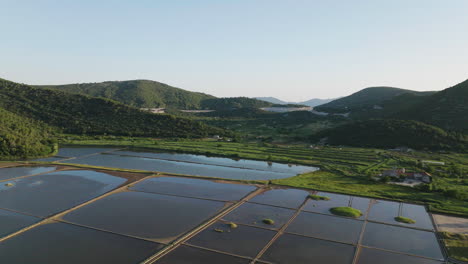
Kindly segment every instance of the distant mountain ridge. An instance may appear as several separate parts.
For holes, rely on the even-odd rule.
[[[287,102],[274,97],[255,97],[255,99],[256,99],[269,102],[275,104],[280,104],[284,105],[291,104],[304,105],[312,107],[318,106],[332,101],[337,99],[320,99],[316,98],[301,102]]]

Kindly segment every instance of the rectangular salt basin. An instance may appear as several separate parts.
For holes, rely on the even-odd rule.
[[[295,209],[299,208],[301,204],[305,201],[309,194],[309,192],[307,191],[296,189],[272,189],[260,194],[259,194],[248,201],[256,203],[276,206]]]
[[[172,161],[154,159],[139,157],[125,156],[109,154],[100,154],[92,156],[86,157],[63,161],[64,163],[77,164],[82,164],[118,168],[145,170],[188,175],[205,176],[219,178],[246,180],[268,180],[285,178],[295,176],[297,173],[285,173],[246,169],[210,165]]]
[[[417,228],[431,230],[435,230],[431,219],[424,206],[418,205],[410,204],[388,201],[374,200],[372,203],[368,219],[372,221],[387,223],[395,225],[399,225],[411,228]],[[396,221],[394,217],[401,216],[409,218],[417,222],[412,224],[403,223]]]
[[[434,260],[418,257],[400,254],[395,253],[391,252],[368,248],[361,247],[357,264],[376,264],[374,263],[383,264],[395,264],[399,263],[406,264],[442,264],[442,262]]]
[[[362,221],[346,218],[311,213],[305,212],[301,212],[286,229],[287,232],[324,239],[347,243],[356,244],[359,238],[364,222]]]
[[[316,170],[315,167],[287,164],[278,163],[263,161],[239,159],[224,158],[218,157],[210,157],[202,155],[160,152],[150,152],[128,151],[116,151],[112,154],[134,156],[158,159],[162,159],[195,163],[223,166],[228,167],[243,168],[275,172],[292,173],[299,174]]]
[[[350,245],[333,242],[289,234],[283,234],[266,251],[261,258],[261,260],[269,261],[274,263],[283,264],[306,264],[315,263],[338,264],[348,264],[352,263],[355,251],[355,247]]]
[[[99,172],[83,170],[71,170],[51,173],[4,182],[5,185],[0,185],[0,208],[4,208],[39,216],[45,217],[63,211],[105,193],[119,186],[127,181],[126,179]]]
[[[314,200],[312,199],[308,200],[303,209],[305,211],[320,213],[325,214],[331,214],[330,209],[334,207],[351,207],[360,210],[362,213],[361,219],[365,218],[369,205],[371,200],[367,198],[357,197],[347,195],[335,194],[333,193],[317,192],[316,195],[326,197],[330,200]]]
[[[0,168],[0,180],[6,180],[19,177],[32,175],[49,172],[56,170],[56,167],[46,166],[24,166],[22,167],[16,167]]]
[[[369,222],[366,226],[362,244],[368,246],[394,251],[417,255],[440,260],[444,259],[438,242],[435,234],[431,232],[406,228],[402,227],[373,223]]]
[[[105,263],[120,264],[139,263],[163,248],[160,244],[132,238],[63,223],[52,223],[50,224],[44,224],[13,237],[1,243],[0,250],[1,262],[12,264],[28,263],[61,264],[65,263],[70,264],[100,264]]]
[[[21,229],[36,223],[42,219],[34,217],[0,209],[0,238],[20,230]]]
[[[240,225],[232,229],[226,222],[218,222],[210,226],[187,242],[189,244],[233,254],[255,258],[258,254],[277,233],[274,231]]]
[[[234,184],[217,182],[213,181],[178,177],[158,177],[156,178],[151,178],[138,183],[130,188],[131,190],[163,194],[167,194],[199,198],[227,201],[232,201],[241,199],[251,192],[257,189],[255,186],[250,185]]]
[[[233,211],[226,216],[222,218],[227,221],[231,221],[235,223],[240,223],[250,225],[259,226],[265,228],[276,229],[280,228],[289,221],[295,212],[294,210],[272,206],[250,203],[244,203],[238,208]],[[265,219],[270,219],[275,222],[272,224],[267,224],[262,221]]]
[[[95,154],[103,152],[108,152],[114,150],[116,150],[116,148],[110,148],[90,147],[63,147],[65,148],[60,148],[57,154],[57,156],[62,157],[68,157],[66,158],[74,157],[87,156],[85,155]]]
[[[64,220],[75,223],[117,233],[139,237],[167,243],[173,240],[194,228],[213,216],[225,207],[224,202],[197,199],[140,192],[122,192],[108,196],[74,211],[64,216]]]
[[[159,264],[249,264],[251,261],[247,259],[241,258],[236,257],[220,253],[192,247],[182,245],[177,248],[154,263]]]

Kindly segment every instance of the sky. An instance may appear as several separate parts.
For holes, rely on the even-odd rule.
[[[441,90],[468,79],[468,0],[462,0],[329,0],[154,0],[0,0],[0,78],[28,84],[59,84],[141,79],[150,79],[192,91],[202,92],[222,97],[243,96],[271,96],[290,101],[303,101],[313,98],[333,98],[347,95],[369,86],[390,86],[416,90]]]

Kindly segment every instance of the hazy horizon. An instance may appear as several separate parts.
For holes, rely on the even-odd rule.
[[[162,82],[182,89],[210,94],[221,97],[243,96],[252,97],[274,97],[286,101],[303,101],[315,98],[334,98],[351,94],[366,87],[389,86],[420,91],[441,90],[468,79],[468,35],[465,30],[468,26],[468,1],[458,0],[447,2],[433,0],[397,1],[388,2],[365,0],[345,2],[297,1],[252,1],[242,0],[233,2],[201,0],[196,2],[181,1],[142,1],[136,2],[114,1],[7,1],[1,1],[3,11],[0,24],[4,38],[0,44],[2,60],[0,64],[0,78],[34,85],[97,82],[119,80],[146,79]]]

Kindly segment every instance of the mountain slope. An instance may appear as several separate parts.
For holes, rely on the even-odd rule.
[[[417,120],[438,126],[445,129],[462,131],[468,134],[468,80],[427,97],[422,101],[395,115],[400,118]]]
[[[314,107],[322,105],[330,102],[335,100],[337,99],[323,99],[316,98],[301,102],[297,103],[300,104],[309,106]]]
[[[50,154],[54,151],[54,145],[51,140],[53,136],[52,130],[44,124],[22,117],[0,108],[0,159],[6,159],[23,158],[39,156],[44,156]]]
[[[229,98],[219,98],[207,99],[202,102],[201,105],[203,109],[220,110],[227,110],[245,108],[259,108],[272,106],[272,103],[255,99],[244,97],[233,97]]]
[[[290,104],[287,102],[274,97],[254,97],[256,98],[252,98],[255,99],[263,101],[269,102],[273,104],[282,104],[280,105]]]
[[[143,108],[163,108],[170,107],[180,109],[199,109],[203,100],[216,98],[213,96],[201,93],[187,91],[179,88],[173,87],[163,83],[147,80],[132,80],[128,81],[111,81],[99,83],[86,83],[78,84],[56,85],[34,86],[40,88],[44,88],[88,95],[95,97],[102,97],[115,100],[134,107]]]
[[[46,89],[41,89],[0,79],[0,106],[15,114],[44,122],[60,129],[65,133],[82,134],[103,134],[160,137],[203,137],[209,134],[224,134],[222,130],[207,126],[201,123],[168,115],[160,115],[144,112],[132,107],[110,100]]]
[[[371,107],[375,105],[379,105],[383,102],[390,99],[402,94],[409,93],[418,93],[414,91],[391,87],[370,87],[361,90],[351,95],[334,100],[330,102],[317,107],[316,110],[320,111],[331,112],[341,111],[342,112],[346,112],[354,109],[366,107]]]
[[[256,99],[269,102],[275,104],[287,105],[288,104],[295,104],[309,106],[313,107],[327,103],[332,101],[336,99],[322,99],[316,98],[301,102],[289,102],[283,101],[274,97],[255,97],[255,99]]]
[[[326,130],[312,136],[312,140],[317,141],[323,138],[327,138],[327,143],[334,145],[342,145],[364,147],[389,148],[404,146],[418,149],[453,150],[464,151],[468,150],[468,138],[461,134],[449,133],[437,127],[410,120],[384,120],[372,119],[370,120],[351,122],[338,127]]]

